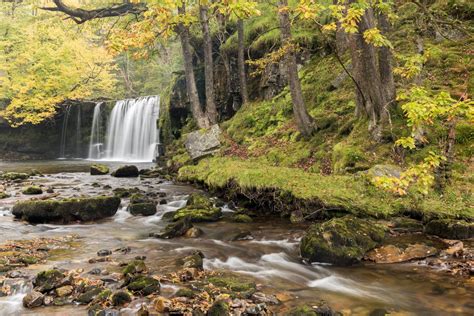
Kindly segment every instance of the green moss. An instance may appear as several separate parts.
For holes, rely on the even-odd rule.
[[[43,192],[41,188],[37,186],[31,186],[24,188],[22,191],[23,194],[28,195],[35,195],[42,194]]]
[[[37,257],[25,255],[19,258],[19,261],[27,265],[36,264],[38,261]]]
[[[193,298],[195,296],[195,292],[192,290],[188,288],[180,288],[175,294],[176,297],[182,297]]]
[[[24,180],[29,178],[30,176],[30,175],[26,173],[8,172],[6,173],[0,174],[0,178],[4,180]]]
[[[297,307],[292,309],[288,314],[288,316],[318,316],[318,314],[310,307],[305,305],[303,306]]]
[[[228,316],[230,315],[230,311],[229,306],[226,302],[222,301],[216,301],[211,307],[208,312],[207,315],[210,316]]]
[[[198,193],[194,193],[192,194],[191,194],[187,202],[187,207],[198,209],[203,209],[212,208],[213,204],[211,200],[206,195]]]
[[[333,148],[333,156],[332,154],[333,168],[334,172],[339,173],[344,173],[348,171],[357,171],[364,170],[368,168],[367,164],[365,164],[366,160],[365,155],[360,148],[355,146],[346,144],[345,142],[337,143]]]
[[[1,191],[0,192],[0,199],[4,199],[10,197],[10,195],[5,192]]]
[[[92,166],[91,164],[90,171],[91,175],[105,175],[109,173],[109,167],[105,165],[101,164],[93,164]]]
[[[232,216],[232,220],[235,222],[242,223],[249,223],[253,222],[253,219],[249,216],[245,214],[234,214],[236,215]]]
[[[224,276],[222,277],[212,277],[208,279],[209,282],[218,287],[223,287],[235,292],[246,292],[255,290],[256,286],[254,282],[249,282],[242,279],[243,278],[231,277]]]
[[[127,289],[134,293],[138,293],[145,296],[149,295],[153,293],[159,292],[160,288],[160,284],[159,281],[151,277],[140,275],[135,277],[130,281],[130,282],[127,287]]]
[[[222,213],[219,208],[201,209],[196,209],[187,207],[177,211],[174,215],[173,218],[174,221],[178,221],[184,218],[190,218],[191,222],[208,222],[217,221],[221,217]]]
[[[128,292],[124,291],[116,291],[112,296],[111,300],[113,305],[116,306],[122,306],[126,304],[127,303],[131,302],[132,299],[130,294]]]
[[[146,271],[146,266],[144,261],[142,260],[135,260],[131,262],[122,270],[123,275],[125,275],[139,273]]]
[[[101,292],[100,293],[97,297],[97,300],[101,301],[106,300],[111,296],[112,292],[110,289],[106,289]]]

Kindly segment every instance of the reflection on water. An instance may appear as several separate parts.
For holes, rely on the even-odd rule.
[[[251,223],[230,223],[225,221],[195,225],[204,231],[203,238],[162,240],[148,237],[150,232],[159,232],[166,224],[161,220],[164,213],[173,211],[185,205],[187,196],[195,190],[189,186],[177,185],[157,179],[115,178],[108,176],[96,177],[80,172],[76,168],[88,168],[89,161],[59,162],[54,161],[54,165],[46,166],[42,163],[26,163],[0,164],[0,168],[21,171],[33,168],[54,173],[43,178],[35,178],[44,185],[53,187],[63,196],[110,194],[115,187],[137,187],[145,192],[166,192],[167,204],[159,206],[158,214],[148,217],[133,217],[126,210],[127,200],[123,198],[121,208],[113,218],[95,223],[77,225],[31,225],[13,220],[10,210],[14,202],[25,197],[18,193],[20,187],[9,189],[13,197],[0,201],[0,242],[10,239],[63,236],[69,234],[80,235],[81,247],[72,253],[62,253],[47,264],[67,269],[84,268],[91,269],[97,266],[86,263],[100,249],[116,249],[129,246],[132,251],[119,259],[128,260],[138,255],[146,255],[148,266],[156,273],[170,272],[176,270],[176,259],[197,248],[205,254],[205,268],[233,272],[255,280],[274,292],[286,292],[291,298],[288,305],[315,304],[322,298],[337,310],[351,311],[352,315],[368,315],[373,309],[382,308],[407,315],[429,315],[474,314],[474,294],[472,283],[456,284],[454,279],[444,274],[431,271],[415,265],[371,265],[347,268],[302,264],[299,258],[298,243],[304,231],[304,227],[292,225],[281,219],[261,220]],[[0,299],[0,315],[19,314],[42,315],[84,315],[84,307],[71,306],[39,309],[32,311],[25,311],[21,305],[24,289],[12,296]],[[243,230],[252,232],[254,240],[229,242],[229,235]],[[163,292],[170,295],[178,289],[172,286],[163,288]],[[224,211],[233,212],[226,206]],[[443,288],[442,294],[436,289]],[[99,186],[91,184],[99,182]]]

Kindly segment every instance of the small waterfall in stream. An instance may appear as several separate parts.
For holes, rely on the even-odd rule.
[[[156,148],[159,141],[159,131],[157,127],[157,121],[159,117],[160,106],[160,100],[159,96],[148,96],[135,99],[129,99],[117,101],[110,114],[107,125],[107,130],[105,138],[105,146],[102,146],[103,142],[100,132],[100,126],[102,111],[101,106],[97,106],[94,110],[93,125],[91,135],[91,141],[89,151],[89,159],[101,159],[109,161],[136,161],[151,162],[156,156]]]

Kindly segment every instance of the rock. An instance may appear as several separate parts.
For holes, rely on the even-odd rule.
[[[232,216],[232,221],[239,223],[249,223],[253,222],[253,219],[249,216],[245,214],[236,214]]]
[[[109,167],[105,165],[101,164],[92,164],[90,168],[90,174],[93,175],[105,175],[109,173]]]
[[[231,315],[230,312],[229,306],[226,302],[222,301],[216,301],[216,303],[215,301],[209,310],[208,309],[207,315],[210,316],[226,316]]]
[[[159,234],[152,234],[152,237],[168,239],[171,238],[180,237],[184,235],[185,235],[188,230],[193,227],[190,219],[186,217],[174,223],[167,225],[163,232]]]
[[[111,175],[115,177],[138,177],[139,175],[139,171],[137,167],[133,165],[125,165],[127,166],[122,166],[112,173]]]
[[[382,241],[385,236],[386,228],[368,219],[360,219],[353,216],[345,216],[341,218],[334,218],[328,221],[311,225],[302,239],[300,243],[300,251],[303,258],[311,262],[318,262],[329,263],[339,265],[349,265],[358,262],[362,259],[366,252],[376,247]]]
[[[69,295],[72,294],[73,290],[74,290],[72,286],[68,285],[64,286],[63,286],[56,289],[56,295],[59,297],[64,297]]]
[[[118,291],[113,294],[111,299],[114,306],[122,306],[126,304],[131,302],[131,298],[130,294],[125,291]]]
[[[38,292],[44,293],[57,288],[63,285],[63,281],[65,277],[63,273],[55,269],[44,271],[38,273],[33,282],[33,284]]]
[[[108,256],[112,254],[112,251],[107,249],[102,249],[97,252],[97,256],[101,257]]]
[[[23,298],[23,306],[27,308],[33,308],[41,306],[43,304],[44,296],[42,293],[35,291],[33,291],[29,293]]]
[[[217,124],[206,130],[200,130],[189,133],[186,138],[185,142],[185,146],[188,153],[193,160],[201,158],[212,154],[216,152],[220,148],[221,144],[219,139],[221,131]]]
[[[404,262],[417,259],[423,259],[427,257],[437,255],[439,251],[435,248],[424,244],[417,243],[417,244],[410,245],[404,249],[398,247],[394,245],[388,245],[379,247],[369,251],[366,255],[366,259],[378,263],[397,263]]]
[[[246,230],[242,231],[238,230],[239,231],[230,232],[226,239],[226,240],[231,241],[232,241],[253,240],[254,238],[251,232]]]
[[[191,298],[195,297],[196,293],[192,289],[186,288],[181,288],[176,292],[174,296],[177,297],[184,297]]]
[[[368,176],[372,178],[375,177],[380,177],[384,176],[400,178],[400,176],[403,171],[399,166],[394,165],[390,165],[386,164],[388,165],[375,165],[371,168],[365,172]]]
[[[134,260],[128,264],[127,265],[123,270],[122,272],[124,276],[131,274],[131,275],[141,273],[146,271],[147,269],[144,261],[142,260]]]
[[[1,191],[0,192],[0,199],[4,199],[10,197],[10,195],[5,192]]]
[[[130,281],[126,288],[135,294],[139,293],[141,295],[145,296],[149,295],[153,293],[159,293],[160,289],[160,282],[157,280],[151,277],[141,275],[134,277],[133,277]]]
[[[0,174],[0,178],[4,180],[8,180],[12,181],[15,180],[25,180],[29,178],[30,176],[30,175],[26,173],[8,172],[6,173]]]
[[[173,220],[176,221],[180,220],[184,218],[188,218],[192,222],[211,222],[219,220],[222,215],[221,209],[215,207],[204,209],[198,209],[187,207],[179,210],[174,214]]]
[[[40,187],[36,186],[31,186],[24,188],[22,191],[23,194],[28,195],[38,195],[43,193],[42,189]]]
[[[447,256],[456,256],[456,257],[462,254],[464,249],[464,245],[462,241],[450,240],[451,241],[447,241],[448,247],[448,248],[442,251],[442,255]]]
[[[258,303],[264,303],[268,304],[277,305],[280,303],[278,299],[273,295],[266,295],[265,293],[259,292],[254,292],[250,298],[255,302]]]
[[[442,220],[433,220],[427,223],[425,227],[425,233],[431,235],[435,235],[443,238],[450,239],[468,239],[474,237],[474,223],[461,220],[440,219]]]
[[[189,238],[197,238],[203,234],[203,231],[199,228],[195,227],[191,227],[191,228],[187,230],[184,236],[184,237]]]
[[[92,275],[100,275],[102,271],[100,270],[102,269],[96,268],[92,269],[91,271],[87,272]]]
[[[169,202],[165,199],[161,199],[159,202],[160,205],[164,205],[168,203]]]
[[[157,211],[156,206],[156,202],[153,201],[141,194],[136,193],[131,196],[130,201],[130,205],[128,206],[128,210],[132,215],[137,216],[137,215],[150,216],[154,215]]]
[[[81,304],[88,304],[94,300],[94,299],[104,290],[99,287],[95,287],[95,286],[88,289],[76,299],[77,302]]]
[[[195,251],[194,253],[181,259],[183,268],[195,268],[201,270],[203,269],[203,260],[205,256],[204,255],[201,251]]]
[[[140,189],[136,188],[117,188],[112,190],[115,196],[122,198],[130,197],[132,194],[141,192],[140,191]]]
[[[150,314],[148,309],[146,305],[142,305],[138,311],[137,310],[136,316],[149,316]]]
[[[153,301],[153,305],[157,312],[161,313],[165,313],[169,312],[172,305],[171,301],[168,299],[164,297],[158,297]]]
[[[52,222],[65,224],[77,221],[92,221],[101,219],[115,215],[120,204],[120,199],[116,197],[99,196],[99,197],[73,199],[53,200],[42,200],[18,202],[13,208],[12,212],[15,217],[33,223],[47,223]]]
[[[54,188],[50,187],[48,187],[46,191],[48,193],[54,193]]]
[[[264,314],[266,310],[266,306],[264,303],[260,303],[260,304],[250,306],[246,308],[245,313],[248,315],[262,315],[263,312]]]
[[[256,290],[256,285],[254,282],[248,281],[242,278],[230,277],[222,276],[224,277],[212,277],[207,280],[216,287],[228,289],[234,292],[244,293],[245,296],[250,297]]]
[[[423,225],[421,222],[414,219],[402,217],[398,217],[391,219],[390,229],[391,227],[393,231],[401,232],[411,232],[409,233],[418,232],[422,232],[423,230]]]

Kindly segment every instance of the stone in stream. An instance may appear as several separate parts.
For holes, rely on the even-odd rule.
[[[300,243],[300,251],[303,258],[311,262],[316,262],[329,263],[337,265],[350,265],[359,262],[364,256],[366,252],[376,247],[384,239],[386,231],[385,227],[368,219],[361,219],[350,215],[340,218],[334,218],[326,222],[313,224],[306,232]]]
[[[109,167],[105,165],[101,164],[92,164],[90,168],[90,174],[93,175],[107,175],[109,172]]]
[[[116,306],[122,306],[126,304],[131,302],[132,299],[131,298],[130,294],[125,291],[116,291],[112,296],[111,300],[113,305]]]
[[[156,202],[144,196],[143,194],[136,193],[131,196],[130,200],[130,204],[127,209],[131,214],[135,216],[139,215],[146,216],[151,216],[157,213],[156,204]]]
[[[425,233],[431,235],[435,235],[443,238],[450,239],[468,239],[474,237],[474,223],[461,220],[439,219],[441,220],[433,220],[427,223],[425,227]]]
[[[153,293],[159,293],[160,291],[160,282],[157,280],[151,277],[142,275],[137,275],[139,276],[134,276],[130,281],[127,287],[128,290],[135,294],[139,294],[143,296],[145,296],[149,295]]]
[[[137,167],[133,165],[125,165],[127,166],[122,166],[120,167],[111,174],[112,176],[117,177],[138,177],[139,175],[139,171]]]
[[[5,192],[1,191],[0,192],[0,199],[4,199],[10,197],[10,195]]]
[[[40,187],[36,186],[28,186],[22,190],[22,193],[26,195],[38,195],[43,193],[43,191]]]
[[[94,287],[87,288],[86,291],[77,298],[76,301],[81,304],[88,304],[94,300],[103,290],[103,289],[99,287],[93,286]]]
[[[53,290],[66,284],[65,279],[66,276],[60,271],[56,269],[51,269],[53,270],[48,270],[39,272],[33,281],[33,284],[38,292],[45,293],[49,291]]]
[[[98,251],[97,254],[99,257],[108,256],[112,254],[112,251],[107,249],[102,249]]]
[[[186,234],[187,231],[193,227],[191,223],[191,219],[187,217],[181,219],[174,223],[168,224],[162,233],[157,233],[159,234],[154,233],[150,234],[151,237],[167,239],[171,238],[180,237]]]
[[[218,301],[214,302],[210,309],[208,310],[207,315],[210,316],[226,316],[231,315],[228,303],[225,302],[221,300],[222,301]]]
[[[205,157],[206,156],[211,155],[217,151],[221,145],[219,137],[220,137],[221,131],[220,127],[216,124],[211,127],[207,130],[200,130],[189,133],[186,138],[185,142],[185,146],[191,158],[194,160]]]
[[[114,197],[99,196],[97,197],[56,200],[40,200],[19,202],[15,204],[12,210],[12,214],[17,218],[33,223],[56,223],[67,224],[72,222],[81,221],[85,222],[97,220],[113,216],[117,211],[120,204],[120,198]]]
[[[13,181],[16,180],[25,180],[29,178],[30,176],[30,175],[26,173],[8,172],[6,173],[4,173],[0,174],[0,179]]]
[[[178,263],[181,264],[183,268],[194,268],[199,270],[203,270],[203,260],[205,257],[203,253],[201,251],[197,250],[191,254],[181,259],[178,259]]]
[[[409,261],[417,259],[423,259],[427,257],[433,256],[438,254],[440,252],[435,248],[425,244],[417,243],[415,244],[409,245],[405,248],[400,247],[393,245],[385,245],[371,250],[366,254],[365,259],[379,263],[397,263]]]
[[[206,196],[198,193],[193,193],[190,197],[187,202],[186,207],[180,209],[174,213],[173,220],[177,221],[184,218],[189,218],[191,222],[208,222],[217,221],[222,216],[222,212],[220,208],[215,207],[210,199]]]
[[[29,293],[24,297],[22,302],[24,307],[29,308],[33,308],[41,306],[43,304],[44,296],[42,293],[35,291],[33,291]]]
[[[184,235],[184,237],[189,238],[197,238],[205,233],[199,228],[195,227],[191,227],[189,230],[188,229]]]

